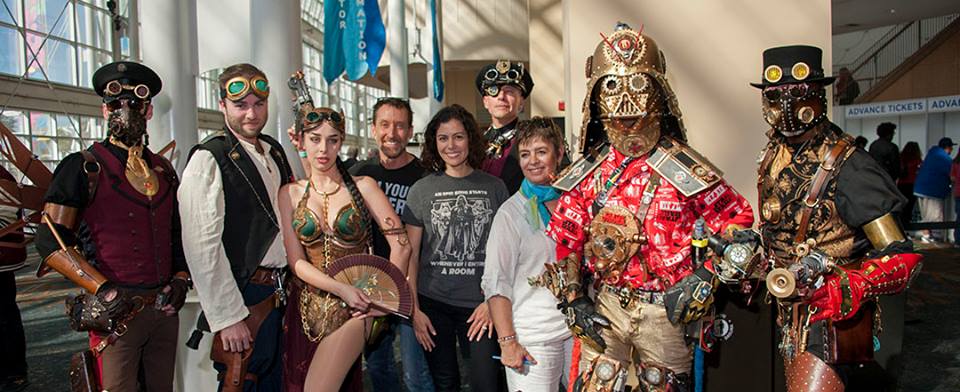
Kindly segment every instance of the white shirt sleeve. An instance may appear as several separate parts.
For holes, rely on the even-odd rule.
[[[198,150],[190,160],[185,168],[178,191],[179,209],[182,221],[182,237],[185,256],[202,307],[212,332],[216,332],[245,319],[249,313],[232,273],[222,242],[225,208],[223,187],[220,170],[213,156],[209,151]]]
[[[509,217],[509,206],[505,205],[495,215],[486,246],[486,256],[484,264],[484,271],[481,281],[481,288],[486,300],[494,296],[499,295],[513,301],[516,270],[520,253],[520,236],[513,222],[520,217]]]

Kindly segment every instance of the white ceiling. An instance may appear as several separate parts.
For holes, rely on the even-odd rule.
[[[921,19],[951,14],[960,13],[960,0],[832,0],[832,14],[833,34],[837,34],[906,22]]]

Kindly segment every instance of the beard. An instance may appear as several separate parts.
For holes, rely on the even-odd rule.
[[[379,147],[379,151],[389,159],[394,159],[398,158],[403,155],[406,150],[402,143],[398,143],[398,147],[392,147],[388,148],[384,146],[386,142],[393,142],[393,140],[385,140]]]
[[[266,124],[266,121],[262,124],[255,130],[248,130],[244,129],[243,124],[242,118],[232,118],[226,115],[226,120],[227,124],[231,130],[240,135],[246,138],[255,138],[259,136],[262,130]]]
[[[118,109],[111,111],[108,116],[108,123],[109,135],[129,147],[145,144],[144,137],[147,133],[147,121],[144,109],[136,110],[125,106]]]

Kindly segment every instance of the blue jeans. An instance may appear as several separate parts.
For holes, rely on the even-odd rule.
[[[409,392],[434,392],[434,385],[425,358],[423,350],[417,341],[411,323],[391,317],[388,325],[376,343],[367,347],[364,354],[367,363],[366,372],[370,377],[374,391],[402,391],[401,384],[397,382],[398,378],[395,363],[393,345],[395,338],[399,334],[403,369],[403,382]]]

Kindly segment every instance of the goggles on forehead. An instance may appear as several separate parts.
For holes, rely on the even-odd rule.
[[[484,73],[484,91],[487,95],[496,96],[501,89],[501,85],[509,84],[514,85],[524,91],[522,77],[524,76],[525,70],[522,63],[518,63],[516,67],[511,67],[510,62],[504,61],[498,61],[495,67],[488,70]]]
[[[810,87],[806,84],[792,84],[794,85],[768,87],[763,90],[763,96],[770,101],[776,101],[781,99],[785,92],[792,98],[798,99],[806,97],[810,90]]]
[[[329,121],[339,126],[343,122],[343,117],[339,113],[331,111],[324,111],[317,109],[307,112],[303,117],[305,125],[309,128],[314,125],[318,125],[324,121]]]
[[[104,90],[104,94],[109,97],[116,97],[123,93],[124,90],[130,90],[138,98],[146,100],[150,95],[150,90],[148,86],[144,84],[132,85],[122,84],[117,80],[113,80],[106,84]]]
[[[269,95],[269,85],[265,77],[257,75],[251,78],[240,76],[232,78],[226,82],[220,93],[221,98],[225,98],[234,101],[240,100],[247,96],[251,92],[261,98],[266,99]]]

